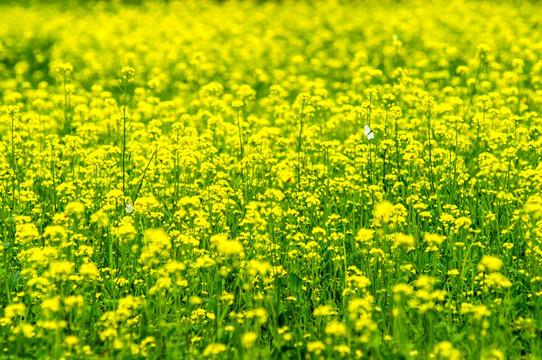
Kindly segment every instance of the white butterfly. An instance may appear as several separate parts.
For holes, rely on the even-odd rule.
[[[367,125],[365,125],[364,133],[367,137],[368,140],[370,140],[374,138],[374,133],[372,129]]]
[[[125,211],[129,214],[133,212],[134,210],[134,205],[130,204],[127,204],[125,207]]]

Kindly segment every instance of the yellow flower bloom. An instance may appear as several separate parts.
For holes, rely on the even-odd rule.
[[[326,326],[325,330],[326,334],[330,335],[339,336],[346,336],[347,334],[347,330],[346,325],[342,323],[337,321],[332,321]]]
[[[227,255],[235,255],[239,254],[243,252],[243,246],[239,241],[235,240],[229,240],[227,235],[219,234],[220,235],[215,235],[211,237],[211,242],[216,248],[220,253]]]
[[[241,339],[241,343],[246,349],[251,348],[254,344],[258,337],[258,335],[254,332],[248,332],[244,333]]]
[[[485,255],[480,262],[478,266],[478,270],[484,272],[493,272],[498,271],[501,269],[502,265],[502,260],[499,259],[493,256]]]

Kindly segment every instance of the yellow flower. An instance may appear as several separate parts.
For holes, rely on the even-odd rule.
[[[21,245],[25,245],[31,242],[31,241],[39,239],[40,235],[37,228],[34,224],[30,223],[24,224],[18,224],[16,227],[16,242]]]
[[[314,310],[313,313],[314,316],[327,316],[336,314],[336,311],[332,310],[331,306],[327,305],[321,305]]]
[[[493,256],[485,255],[480,262],[478,266],[478,270],[482,272],[494,272],[500,270],[502,266],[502,260],[498,259],[498,258]]]
[[[374,237],[375,230],[362,228],[358,232],[355,239],[362,244],[366,244],[369,245],[371,244]]]
[[[61,308],[60,303],[60,296],[55,296],[55,297],[43,300],[41,306],[42,309],[46,315],[47,316],[51,316],[51,314],[60,311]]]
[[[220,234],[218,235],[213,235],[210,240],[211,242],[216,248],[220,253],[227,255],[234,255],[239,254],[243,252],[243,247],[241,243],[236,240],[229,240],[227,235]]]
[[[407,284],[401,283],[393,286],[392,289],[393,293],[399,295],[404,295],[408,296],[412,294],[413,294],[414,290],[413,290],[412,286],[411,286]]]
[[[350,353],[351,350],[349,346],[345,345],[336,345],[335,347],[334,345],[334,350],[339,353],[339,354],[343,356]]]
[[[486,316],[492,315],[488,308],[484,305],[482,304],[478,305],[474,305],[467,303],[462,303],[461,306],[461,312],[464,314],[473,314],[473,318],[477,320],[479,320]]]
[[[51,225],[46,228],[44,234],[42,235],[46,238],[49,238],[50,240],[55,242],[59,241],[63,241],[67,240],[68,235],[66,230],[63,226],[59,225]]]
[[[6,110],[9,116],[13,116],[19,113],[20,112],[20,108],[17,106],[13,105],[9,105]]]
[[[79,340],[76,336],[70,336],[72,335],[65,337],[64,341],[67,347],[73,347],[78,344]]]
[[[403,247],[407,249],[412,248],[415,246],[415,241],[414,236],[401,233],[395,233],[391,235],[392,238],[394,243],[394,247]]]
[[[311,353],[314,353],[318,355],[322,353],[325,349],[326,347],[324,343],[320,341],[313,341],[315,342],[311,342],[307,343],[307,351]]]
[[[100,210],[92,214],[90,218],[90,222],[97,225],[97,226],[101,228],[105,228],[107,227],[109,223],[109,219],[105,211],[101,210]]]
[[[368,287],[371,283],[371,282],[366,276],[360,275],[349,275],[351,276],[347,276],[347,282],[354,288],[363,288],[361,289]]]
[[[431,358],[436,359],[440,359],[457,360],[461,359],[461,354],[458,350],[454,348],[451,342],[447,341],[444,341],[439,343],[434,347],[433,351],[430,355]]]
[[[272,271],[272,267],[270,263],[268,262],[263,262],[256,260],[250,260],[247,265],[248,272],[253,276],[257,274],[264,275]]]
[[[65,212],[69,215],[79,217],[83,215],[85,211],[85,207],[83,203],[79,202],[71,202],[65,206]]]
[[[226,345],[219,343],[212,343],[205,348],[203,352],[203,356],[215,356],[220,354],[226,351],[227,349]]]
[[[27,338],[33,338],[35,335],[35,326],[34,326],[30,324],[22,323],[13,329],[14,334],[22,334]],[[2,323],[2,319],[0,319],[0,326]]]
[[[388,201],[383,201],[375,205],[373,215],[376,220],[381,222],[388,223],[395,210],[395,206],[392,203]]]
[[[310,99],[311,96],[310,93],[306,92],[302,92],[298,94],[297,99],[298,102],[303,103]]]
[[[436,281],[436,279],[430,276],[425,275],[421,275],[414,283],[417,288],[422,289],[428,291],[432,288]]]
[[[204,301],[198,296],[193,296],[189,298],[189,303],[192,305],[198,305],[202,303]]]
[[[485,283],[488,287],[505,288],[509,288],[513,285],[512,284],[508,278],[500,273],[495,272],[487,275],[486,275],[485,279]]]
[[[52,278],[57,280],[60,279],[67,279],[67,277],[73,273],[73,270],[74,264],[68,261],[55,261],[50,264],[49,269],[48,275]]]
[[[490,351],[485,353],[486,354],[482,355],[482,360],[504,360],[505,358],[504,354],[499,350],[495,349],[494,349]]]
[[[263,308],[255,308],[257,309],[252,309],[247,311],[245,315],[248,319],[256,318],[260,324],[267,322],[268,318],[267,311]]]
[[[15,304],[10,304],[5,307],[4,312],[4,318],[5,318],[9,320],[13,319],[14,317],[23,315],[26,309],[25,305],[21,303],[17,303]]]
[[[73,71],[73,67],[71,63],[67,62],[56,62],[51,65],[53,71],[61,75],[65,76],[69,76]]]
[[[134,239],[137,232],[136,228],[133,224],[133,218],[126,216],[121,219],[121,221],[117,227],[113,229],[113,233],[118,237],[120,242],[124,243]]]
[[[443,243],[443,242],[446,238],[445,236],[436,234],[425,233],[424,239],[425,241],[426,242],[431,245],[439,245]]]
[[[100,273],[95,263],[85,263],[80,266],[79,273],[83,276],[88,278],[92,280],[96,280],[99,277]]]
[[[245,333],[244,333],[241,339],[241,344],[247,349],[252,347],[257,339],[258,335],[254,332],[247,332]]]
[[[243,101],[239,100],[234,100],[236,101],[233,101],[231,105],[234,109],[238,109],[244,106],[244,105]]]
[[[129,82],[133,81],[133,78],[135,74],[135,69],[129,66],[124,66],[121,71],[122,77],[123,79],[128,81]]]
[[[347,330],[346,325],[340,322],[336,321],[332,321],[326,326],[325,330],[326,334],[336,336],[346,336],[347,332]]]

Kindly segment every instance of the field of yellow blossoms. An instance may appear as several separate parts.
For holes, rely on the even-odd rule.
[[[542,359],[542,5],[536,2],[476,1],[358,1],[129,2],[2,1],[0,13],[0,359],[494,359]]]

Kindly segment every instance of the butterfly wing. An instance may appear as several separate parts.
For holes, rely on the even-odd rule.
[[[364,128],[364,133],[367,137],[370,140],[374,138],[374,133],[371,128],[367,125],[365,125]]]

